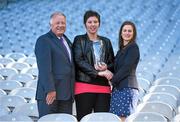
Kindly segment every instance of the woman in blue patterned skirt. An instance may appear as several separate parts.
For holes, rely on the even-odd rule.
[[[135,41],[136,39],[136,29],[135,25],[131,22],[129,21],[125,21],[122,25],[120,29],[119,36],[119,50],[115,58],[114,71],[114,75],[111,81],[113,86],[112,96],[111,101],[110,108],[110,112],[114,113],[120,117],[122,121],[125,121],[126,117],[133,113],[135,110],[136,105],[137,107],[138,97],[138,85],[136,77],[136,68],[140,58],[140,55],[138,46]]]

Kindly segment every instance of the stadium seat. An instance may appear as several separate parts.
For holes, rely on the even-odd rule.
[[[20,106],[24,104],[27,104],[27,102],[23,97],[14,95],[7,95],[0,97],[0,105],[1,105],[8,107],[12,112],[13,110],[13,109]]]
[[[127,122],[168,122],[168,121],[163,115],[156,112],[139,112],[135,113],[127,117],[128,118],[124,121]]]
[[[154,101],[152,102],[145,102],[141,104],[139,104],[136,112],[156,112],[161,114],[168,119],[168,121],[172,119],[175,115],[175,112],[174,112],[172,107],[169,105],[163,102]]]
[[[22,62],[24,63],[18,62],[12,62],[6,65],[8,66],[5,67],[10,68],[14,68],[20,72],[22,72],[20,71],[26,68],[29,68],[30,67],[29,64]]]
[[[1,68],[0,71],[0,75],[4,77],[4,79],[6,79],[10,76],[16,74],[18,74],[18,71],[16,69],[12,68]]]
[[[21,114],[22,115],[31,117],[33,120],[38,120],[36,119],[40,116],[39,115],[37,107],[37,103],[27,103],[29,104],[25,104],[19,107],[16,107],[13,112],[13,114]]]
[[[32,81],[28,81],[25,85],[25,87],[35,88],[36,90],[37,86],[37,80],[30,80]]]
[[[146,92],[147,92],[150,87],[151,84],[147,79],[138,77],[137,80],[140,87]]]
[[[23,87],[21,88],[17,88],[13,90],[8,94],[11,95],[18,95],[23,97],[29,101],[30,100],[33,98],[34,98],[36,91],[34,88]]]
[[[164,102],[169,105],[174,109],[173,112],[174,110],[177,114],[178,110],[177,109],[178,105],[178,101],[176,97],[171,94],[162,92],[154,92],[150,93],[144,96],[143,101],[144,102],[150,101],[148,102],[152,101],[156,102],[156,101],[160,102]]]
[[[170,85],[155,85],[157,86],[152,86],[149,90],[149,92],[154,92],[152,93],[158,92],[162,92],[171,94],[177,98],[177,101],[180,97],[180,92],[178,88],[174,86]]]
[[[151,83],[154,81],[155,77],[155,76],[152,72],[140,70],[137,70],[137,78],[142,78],[146,79]]]
[[[154,85],[170,85],[175,86],[180,89],[180,78],[174,77],[170,77],[164,76],[166,77],[162,77],[155,80]]]
[[[10,53],[5,56],[5,57],[9,58],[9,57],[15,60],[16,61],[21,58],[23,57],[27,57],[22,53]]]
[[[11,58],[6,58],[4,57],[0,59],[0,64],[2,64],[5,68],[6,66],[6,65],[12,62],[16,62]]]
[[[36,58],[34,57],[25,57],[21,58],[17,61],[22,63],[24,62],[27,63],[31,66],[35,63],[36,63]]]
[[[15,74],[8,77],[9,80],[16,80],[22,83],[23,85],[30,81],[34,80],[34,77],[30,74],[25,74],[27,73],[23,74]]]
[[[0,84],[0,89],[2,89],[7,93],[8,93],[12,90],[16,88],[20,88],[23,87],[21,83],[19,81],[13,80],[3,80],[5,81],[1,81]]]
[[[0,117],[4,115],[6,115],[10,114],[10,109],[8,107],[1,105],[0,106]],[[0,120],[1,122],[1,118]]]
[[[58,113],[60,114],[49,114],[42,117],[37,121],[40,122],[53,122],[51,121],[56,122],[78,122],[76,118],[72,115],[63,113]]]
[[[121,119],[116,115],[111,113],[105,112],[98,112],[96,113],[92,113],[85,116],[79,121],[82,122],[110,122],[108,121],[113,122],[121,122]]]
[[[21,115],[22,114],[8,114],[10,115],[6,115],[0,116],[0,121],[7,122],[34,122],[30,117]]]
[[[36,78],[38,75],[38,69],[36,68],[31,68],[33,67],[26,69],[25,69],[20,72],[23,73],[27,73],[32,75]]]

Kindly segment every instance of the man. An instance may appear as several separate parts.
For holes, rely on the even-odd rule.
[[[59,12],[56,12],[51,15],[50,20],[50,24],[51,30],[47,33],[43,35],[38,38],[35,47],[35,53],[37,61],[37,64],[39,72],[37,89],[36,96],[37,103],[38,105],[39,117],[41,117],[47,114],[54,113],[65,113],[72,114],[72,104],[74,97],[74,82],[75,80],[73,58],[72,59],[71,47],[72,45],[69,39],[64,35],[66,28],[66,18],[64,14]]]

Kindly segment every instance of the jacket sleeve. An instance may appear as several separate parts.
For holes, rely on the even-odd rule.
[[[134,45],[135,46],[129,47],[129,49],[127,51],[125,55],[127,55],[123,58],[125,58],[123,62],[124,63],[122,67],[119,69],[118,70],[114,75],[111,81],[114,86],[118,85],[121,81],[129,76],[132,69],[134,65],[139,59],[139,51],[138,47]]]
[[[54,80],[53,82],[52,73],[52,66],[51,51],[50,46],[48,42],[48,41],[41,37],[41,38],[38,39],[35,46],[35,53],[37,61],[37,64],[39,72],[38,80],[43,87],[43,88],[45,91],[45,93],[47,93],[51,91],[55,91]]]
[[[111,42],[109,40],[108,42],[108,47],[107,51],[108,49],[107,60],[107,66],[109,70],[113,72],[114,70],[114,54]]]
[[[81,37],[75,37],[73,45],[74,59],[75,60],[76,68],[77,68],[86,74],[90,76],[95,78],[96,76],[97,78],[98,71],[96,71],[94,67],[88,62],[88,59],[87,59],[85,54],[84,54],[82,46],[85,46],[83,45],[82,44],[80,38]],[[82,41],[84,41],[83,39]]]

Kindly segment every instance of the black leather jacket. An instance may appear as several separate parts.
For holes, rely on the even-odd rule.
[[[109,85],[108,82],[108,81],[105,77],[101,77],[96,74],[98,74],[98,70],[97,72],[94,67],[93,50],[93,43],[89,38],[87,34],[83,34],[85,35],[80,35],[76,36],[74,40],[73,47],[74,58],[76,69],[76,81],[81,82],[83,82],[91,84],[101,85],[105,86]],[[113,71],[113,67],[114,57],[113,49],[111,43],[109,39],[101,36],[98,36],[99,40],[102,40],[103,46],[102,50],[103,54],[102,54],[104,61],[107,65],[109,70]]]

